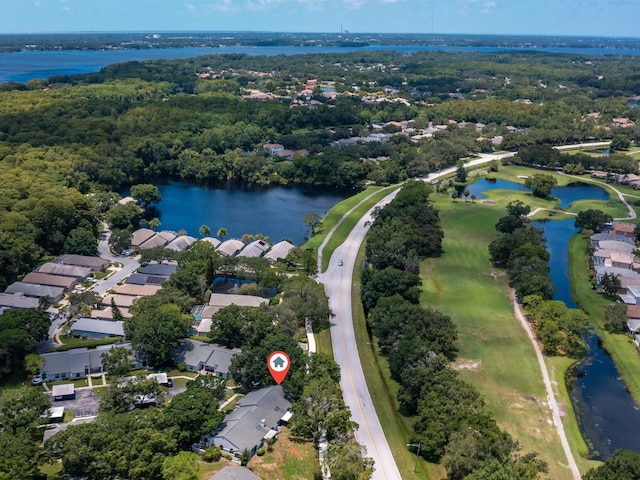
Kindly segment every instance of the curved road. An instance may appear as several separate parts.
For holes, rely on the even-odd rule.
[[[357,255],[372,219],[370,210],[364,217],[360,219],[343,244],[336,249],[331,259],[327,271],[318,276],[318,280],[325,285],[330,307],[335,315],[331,321],[331,333],[334,357],[341,369],[341,387],[346,405],[350,407],[352,418],[359,426],[355,432],[356,440],[365,446],[368,456],[373,459],[375,468],[372,478],[376,480],[388,479],[401,480],[400,474],[381,426],[371,399],[360,362],[353,324],[351,302],[352,280]],[[396,195],[397,189],[375,205],[382,206],[390,202]],[[339,260],[343,260],[343,266],[338,265]]]

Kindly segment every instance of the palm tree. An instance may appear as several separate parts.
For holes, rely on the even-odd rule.
[[[202,224],[199,230],[199,232],[202,237],[206,237],[210,235],[211,231],[210,227],[206,225]]]
[[[227,229],[223,227],[222,227],[217,231],[217,235],[222,241],[224,238],[228,233]]]
[[[465,188],[463,192],[463,193],[465,197],[465,201],[466,203],[468,196],[469,198],[470,192],[468,188]]]
[[[161,224],[160,220],[156,217],[155,217],[148,221],[148,223],[150,228],[155,231],[160,225]]]
[[[476,199],[477,198],[475,194],[473,194],[472,193],[471,198],[472,203],[474,203]]]

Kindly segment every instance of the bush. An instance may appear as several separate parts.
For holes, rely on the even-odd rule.
[[[259,456],[263,456],[266,452],[265,446],[263,446],[256,451],[256,455]]]
[[[230,454],[226,453],[222,453],[222,457],[223,457],[228,460],[232,460],[233,458],[234,457]]]
[[[221,448],[218,446],[211,446],[205,450],[202,456],[203,460],[209,463],[216,462],[220,460],[222,456]]]
[[[177,367],[180,372],[184,372],[187,371],[187,366],[185,362],[180,362],[177,366]]]

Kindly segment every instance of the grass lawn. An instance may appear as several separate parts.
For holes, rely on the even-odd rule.
[[[422,304],[437,309],[450,316],[459,329],[459,355],[456,366],[463,378],[473,384],[483,395],[488,407],[492,411],[500,425],[522,444],[524,452],[535,451],[549,464],[549,478],[560,479],[571,479],[558,435],[553,425],[540,370],[531,344],[522,328],[514,317],[508,299],[508,279],[505,272],[491,268],[487,246],[496,236],[494,226],[498,219],[505,214],[504,206],[517,192],[510,192],[507,198],[503,198],[494,190],[492,199],[498,205],[490,205],[460,201],[452,202],[448,196],[435,193],[432,197],[440,214],[445,233],[443,247],[444,253],[440,258],[427,260],[420,266],[423,283]],[[530,199],[520,193],[520,198],[528,204]],[[527,174],[519,169],[516,174]]]
[[[406,448],[411,431],[411,420],[400,415],[397,410],[396,395],[399,387],[397,383],[391,379],[387,363],[385,358],[376,354],[375,347],[367,335],[366,322],[360,299],[360,273],[357,269],[354,273],[354,287],[352,291],[352,308],[354,327],[361,363],[364,367],[363,371],[377,414],[402,478],[440,479],[446,477],[444,469],[439,466],[427,463],[421,459],[418,464],[417,473],[413,473],[416,458],[415,453]],[[356,265],[360,265],[364,259],[364,244],[356,260]]]
[[[297,443],[290,440],[288,428],[284,428],[273,447],[273,451],[267,452],[263,457],[255,456],[249,461],[248,466],[255,474],[266,480],[302,480],[313,479],[315,473],[320,471],[318,456],[316,449],[312,443]]]
[[[601,339],[605,350],[611,355],[624,382],[636,401],[640,403],[640,377],[637,373],[640,368],[640,357],[630,336],[623,334],[612,334],[604,330],[604,310],[613,301],[594,291],[589,281],[588,257],[585,251],[588,241],[580,235],[575,235],[571,240],[569,246],[569,256],[570,260],[569,275],[572,286],[572,296],[577,305],[589,315],[590,323]]]

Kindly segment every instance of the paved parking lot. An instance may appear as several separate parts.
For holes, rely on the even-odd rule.
[[[52,402],[54,407],[65,407],[65,410],[74,412],[74,417],[84,417],[97,415],[100,402],[100,397],[93,396],[93,392],[90,388],[83,390],[76,390],[74,400],[68,400],[54,401]]]

